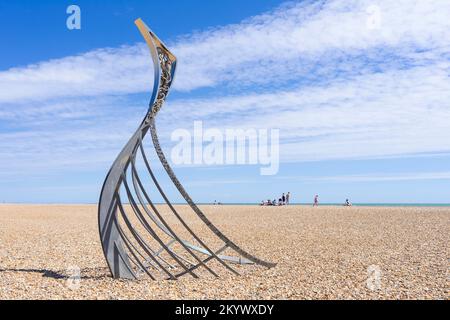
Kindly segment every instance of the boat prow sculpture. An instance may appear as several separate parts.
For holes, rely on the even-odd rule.
[[[149,48],[154,66],[154,84],[148,112],[137,130],[122,150],[114,162],[104,182],[100,197],[98,217],[99,221],[99,229],[103,251],[113,278],[136,279],[143,273],[155,280],[162,276],[172,280],[187,273],[197,278],[196,272],[202,268],[213,275],[218,276],[211,265],[218,266],[237,274],[231,264],[256,264],[270,268],[276,264],[261,260],[241,249],[220,231],[201,211],[186,192],[169,165],[159,143],[155,125],[155,118],[166,98],[173,82],[177,59],[141,19],[135,21]],[[162,165],[177,189],[193,211],[194,215],[209,229],[221,244],[218,248],[211,248],[195,233],[187,221],[170,202],[156,178],[144,151],[143,140],[149,130],[154,148]],[[171,216],[164,213],[153,204],[138,173],[137,161],[139,157],[152,182],[152,187],[159,192],[166,203]],[[174,230],[173,222],[174,217],[182,231],[194,240],[190,242],[181,239]],[[224,255],[225,251],[232,251],[233,255]]]

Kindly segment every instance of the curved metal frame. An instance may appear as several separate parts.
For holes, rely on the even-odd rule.
[[[140,273],[135,270],[146,273],[152,280],[157,278],[150,272],[151,268],[161,271],[171,280],[188,273],[198,278],[194,271],[201,266],[217,278],[218,274],[206,264],[211,260],[216,260],[229,271],[238,274],[228,263],[247,264],[257,264],[270,268],[276,264],[261,260],[241,249],[220,231],[203,213],[193,201],[176,177],[168,163],[159,143],[155,123],[155,118],[167,96],[174,79],[177,59],[140,18],[135,21],[149,48],[154,65],[154,84],[148,112],[139,127],[117,157],[107,175],[100,196],[98,216],[100,237],[104,254],[113,278],[137,279]],[[180,193],[200,220],[223,242],[223,246],[216,250],[210,249],[206,243],[199,238],[170,202],[157,180],[151,168],[143,147],[143,137],[150,131],[154,148],[165,170]],[[182,239],[177,235],[152,202],[137,171],[136,158],[139,153],[142,157],[145,167],[157,189],[173,214],[188,233],[198,242],[200,247]],[[134,215],[141,226],[161,247],[157,250],[152,249],[145,239],[149,235],[143,236],[137,231],[122,204],[120,192],[121,187],[125,189],[127,198]],[[170,248],[175,243],[179,244],[185,255],[196,261],[190,261]],[[175,275],[172,271],[177,268],[161,256],[164,251],[181,269]],[[230,256],[220,254],[229,248],[240,256]],[[172,240],[166,243],[158,234],[158,230]],[[127,172],[131,172],[131,184],[127,180]],[[133,198],[133,189],[137,199]],[[147,219],[153,222],[153,228]],[[124,225],[119,222],[120,218]],[[207,257],[202,258],[199,254]]]

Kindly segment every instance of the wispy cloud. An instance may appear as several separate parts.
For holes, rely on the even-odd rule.
[[[425,1],[400,0],[394,3],[390,1],[306,1],[299,4],[287,4],[272,12],[251,18],[239,24],[221,27],[194,34],[187,34],[174,41],[169,41],[171,49],[180,60],[175,89],[190,90],[207,86],[212,87],[222,83],[232,86],[247,86],[252,84],[283,85],[291,81],[314,80],[379,71],[388,68],[402,69],[406,65],[421,65],[444,60],[449,57],[450,36],[449,2],[445,0]],[[83,95],[120,94],[146,92],[151,88],[152,68],[146,47],[142,43],[134,46],[99,49],[83,54],[7,70],[0,73],[0,102],[8,102],[26,99],[45,99],[55,97],[78,97]],[[367,22],[370,17],[367,8],[375,5],[380,9],[380,28],[367,28]]]
[[[178,91],[178,98],[171,97],[160,116],[161,136],[169,146],[170,129],[191,126],[193,120],[204,119],[206,126],[227,127],[280,128],[282,161],[295,161],[399,156],[403,154],[450,151],[450,77],[450,1],[339,1],[290,2],[271,12],[247,19],[239,24],[219,27],[169,40],[168,44],[179,60],[174,90]],[[152,67],[148,51],[144,44],[115,48],[103,48],[83,54],[0,71],[0,172],[19,172],[30,164],[44,168],[59,166],[87,167],[110,162],[138,123],[146,107],[146,99],[134,94],[148,93],[151,87]],[[378,28],[368,28],[369,6],[379,7],[380,23]],[[213,94],[201,94],[199,88],[209,88]]]
[[[389,174],[383,173],[376,173],[360,175],[353,175],[331,176],[321,176],[313,177],[309,176],[283,177],[278,177],[278,179],[288,180],[292,180],[304,182],[335,182],[339,183],[346,182],[372,182],[395,181],[404,181],[427,180],[450,180],[450,172],[426,172],[418,173],[414,172],[414,173]]]
[[[280,128],[281,142],[281,156],[283,161],[294,161],[380,157],[429,152],[450,152],[450,131],[447,126],[450,121],[450,84],[447,71],[439,64],[405,70],[388,72],[355,77],[345,82],[338,81],[327,86],[303,86],[293,90],[201,100],[186,100],[170,103],[167,107],[173,111],[170,116],[174,123],[167,122],[166,127],[172,128],[183,123],[190,126],[195,119],[205,119],[205,126],[211,127]],[[182,113],[185,109],[193,110],[188,114]]]

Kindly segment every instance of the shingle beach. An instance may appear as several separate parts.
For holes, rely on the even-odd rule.
[[[304,206],[269,207],[249,206],[200,206],[206,215],[231,239],[244,249],[265,260],[278,263],[276,267],[269,269],[253,266],[237,266],[240,276],[235,276],[222,267],[214,264],[214,268],[220,275],[219,279],[200,273],[200,280],[187,275],[178,280],[153,280],[146,278],[136,281],[112,280],[103,256],[98,233],[96,205],[14,205],[2,204],[0,208],[0,299],[449,299],[450,208],[374,207],[340,207],[326,206],[315,208]],[[196,219],[192,223],[207,240],[214,241]],[[81,271],[79,281],[70,276],[75,269]],[[178,210],[188,212],[188,206],[177,206]],[[162,212],[168,213],[167,208],[161,207]]]

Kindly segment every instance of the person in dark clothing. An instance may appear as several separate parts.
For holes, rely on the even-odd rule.
[[[319,202],[318,197],[320,196],[316,195],[315,195],[314,199],[314,203],[313,206],[319,206]]]

